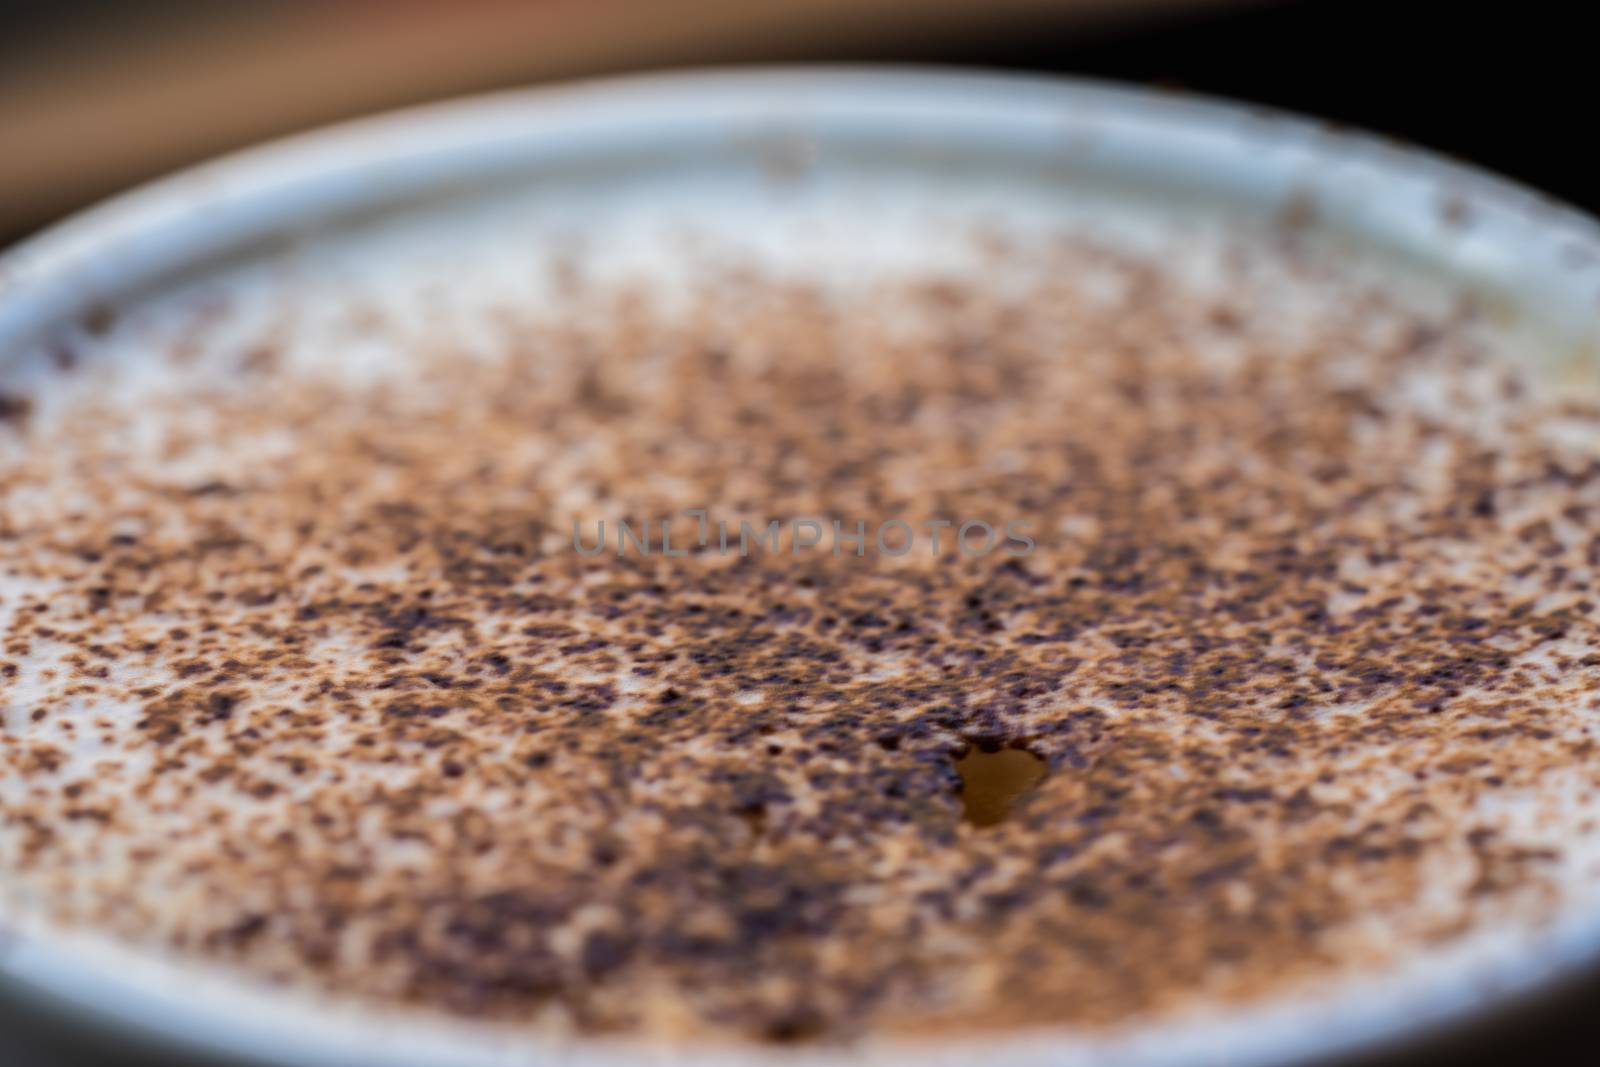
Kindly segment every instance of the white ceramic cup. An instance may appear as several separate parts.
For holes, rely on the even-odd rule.
[[[89,210],[0,257],[0,359],[62,322],[235,257],[283,233],[445,192],[463,196],[487,184],[581,182],[597,171],[623,172],[648,196],[653,160],[693,157],[702,172],[744,167],[800,147],[815,167],[864,167],[888,182],[1027,169],[1070,191],[1076,182],[1125,187],[1143,197],[1200,203],[1259,220],[1295,214],[1324,239],[1430,272],[1491,301],[1536,340],[1527,350],[1553,373],[1593,377],[1600,364],[1600,224],[1505,181],[1412,150],[1295,118],[1183,96],[1040,78],[846,68],[677,74],[502,94],[417,109],[301,136],[204,165]],[[46,1001],[88,1026],[133,1041],[174,1040],[224,1060],[318,1067],[469,1067],[507,1064],[681,1062],[970,1062],[975,1056],[1010,1065],[1083,1062],[1279,1064],[1382,1047],[1550,989],[1600,958],[1600,915],[1562,915],[1546,934],[1456,972],[1374,984],[1327,997],[1242,1006],[1208,1022],[1143,1027],[1070,1042],[1044,1031],[985,1037],[980,1047],[954,1042],[910,1055],[889,1045],[842,1052],[819,1049],[674,1052],[592,1042],[568,1045],[333,1007],[206,974],[186,983],[191,963],[86,953],[73,939],[0,913],[0,970],[15,1018]]]

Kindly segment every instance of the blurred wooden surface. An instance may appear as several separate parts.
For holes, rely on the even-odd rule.
[[[105,4],[56,0],[21,5],[22,17],[4,17],[6,41],[0,42],[0,236],[14,234],[101,196],[221,151],[329,121],[422,100],[547,79],[692,63],[893,56],[973,32],[1014,31],[1033,20],[1052,30],[1146,17],[1227,0],[531,0],[348,0],[313,3],[270,2]],[[41,25],[30,35],[29,7]]]

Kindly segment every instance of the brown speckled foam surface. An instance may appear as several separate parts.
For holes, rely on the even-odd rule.
[[[508,202],[444,223],[383,222],[315,239],[87,319],[9,367],[0,381],[0,893],[9,911],[229,971],[381,1004],[584,1034],[803,1041],[1050,1024],[1090,1028],[1174,1015],[1389,969],[1475,939],[1521,936],[1595,891],[1596,566],[1600,412],[1519,373],[1520,353],[1471,302],[1326,261],[1287,234],[1171,225],[1132,236],[1088,223],[944,225],[937,213],[840,232],[792,218],[781,256],[731,235],[623,219],[589,233],[537,227]],[[719,550],[714,526],[801,518],[914,524],[913,551]],[[1031,752],[1046,773],[987,826],[964,820],[960,756],[999,749]],[[1025,522],[1032,551],[931,552],[923,521]],[[615,551],[615,524],[670,516],[678,555]],[[901,255],[871,226],[937,234],[938,255]],[[573,547],[599,520],[613,532],[602,554]],[[699,547],[691,508],[707,511],[712,537]]]

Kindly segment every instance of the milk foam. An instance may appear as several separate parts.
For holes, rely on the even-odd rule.
[[[1001,290],[1030,283],[1029,257],[1006,252],[1070,234],[1158,261],[1197,290],[1227,296],[1244,278],[1284,271],[1273,305],[1245,308],[1260,335],[1302,345],[1328,297],[1313,256],[1301,277],[1282,260],[1239,259],[1236,221],[1102,196],[949,178],[918,187],[817,175],[794,187],[761,175],[710,175],[694,171],[488,196],[371,220],[360,227],[297,235],[279,251],[207,273],[118,311],[110,329],[79,327],[13,362],[0,382],[34,399],[29,432],[48,435],[112,408],[118,417],[116,462],[133,495],[149,484],[186,488],[248,481],[295,451],[293,426],[241,439],[207,409],[207,395],[249,388],[238,372],[258,352],[271,351],[278,383],[390,389],[416,412],[441,402],[424,374],[436,373],[441,342],[462,377],[503,356],[520,320],[561,318],[575,273],[588,291],[644,287],[658,304],[687,304],[710,263],[733,273],[753,265],[846,292],[901,274],[972,278]],[[126,977],[156,1004],[180,1001],[260,1031],[327,1035],[357,1062],[374,1050],[416,1063],[443,1048],[472,1062],[530,1062],[524,1032],[339,1001],[292,988],[266,990],[252,978],[157,947],[59,929],[45,914],[58,901],[52,880],[0,876],[0,893],[25,964],[44,968],[65,957],[96,975]],[[1259,1010],[1260,1033],[1293,1026],[1337,995],[1374,1011],[1395,996],[1431,1003],[1494,964],[1520,970],[1532,945],[1577,926],[1600,901],[1600,794],[1590,773],[1577,765],[1525,794],[1487,793],[1470,817],[1531,848],[1559,848],[1558,901],[1510,902],[1504,915],[1452,940],[1422,946],[1382,972],[1331,975]],[[157,753],[119,749],[140,707],[72,697],[71,645],[35,640],[0,708],[0,752],[39,741],[66,753],[55,781],[87,776],[114,760],[132,782]],[[0,429],[0,471],[26,460],[29,478],[3,484],[5,524],[20,531],[72,507],[116,509],[117,500],[59,498],[80,455],[29,453],[29,438]],[[1197,1004],[1176,1020],[1117,1033],[1051,1037],[1052,1063],[1096,1056],[1108,1041],[1148,1041],[1168,1026],[1194,1025],[1198,1036],[1229,1034],[1230,1006]],[[128,857],[86,825],[58,827],[102,887],[131,881]],[[1417,909],[1454,915],[1476,872],[1466,853],[1438,858]],[[12,633],[21,604],[59,592],[48,578],[0,566],[0,633]],[[1432,280],[1408,277],[1387,284],[1396,298],[1438,315],[1457,296]],[[1403,402],[1444,421],[1462,417],[1442,385],[1419,375]],[[113,683],[162,687],[176,681],[163,670],[113,661],[104,665]],[[1415,936],[1377,915],[1344,933],[1377,946]],[[1556,691],[1574,702],[1553,727],[1577,739],[1592,736],[1591,715],[1558,681]],[[0,774],[0,810],[22,806],[38,782]],[[1590,650],[1553,642],[1518,664],[1534,670]],[[1387,266],[1349,261],[1342,268],[1339,291],[1386,275]],[[0,870],[10,870],[22,840],[19,826],[0,822]],[[1370,790],[1380,778],[1331,765],[1330,802],[1346,779]],[[1074,280],[1083,290],[1116,293],[1124,279],[1112,270]],[[1486,327],[1483,342],[1498,358],[1516,358],[1508,334]],[[290,704],[299,699],[288,679],[272,679],[264,690]],[[354,654],[334,641],[309,653],[321,663]],[[140,901],[155,913],[189,905],[180,897]],[[1460,564],[1464,574],[1483,564],[1466,544]],[[1418,479],[1444,476],[1419,455]],[[606,1059],[604,1045],[566,1054]],[[183,814],[167,813],[175,835],[183,835]],[[1353,581],[1367,565],[1354,556],[1347,564]],[[35,723],[30,710],[45,704],[52,713]],[[148,624],[182,623],[154,612]],[[1355,705],[1325,714],[1361,714]],[[73,370],[56,369],[68,351]],[[1550,436],[1575,431],[1552,423]]]

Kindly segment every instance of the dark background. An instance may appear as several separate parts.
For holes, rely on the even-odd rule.
[[[1591,210],[1600,210],[1600,154],[1593,148],[1600,41],[1586,26],[1587,4],[1541,0],[1494,5],[1361,0],[850,0],[765,0],[753,8],[727,0],[532,0],[461,0],[436,6],[416,0],[348,0],[305,5],[252,0],[0,0],[0,245],[72,209],[187,162],[295,129],[433,97],[576,75],[721,62],[806,61],[910,61],[1077,74],[1169,86],[1256,102],[1386,133],[1495,170]],[[75,80],[82,86],[106,85],[106,120],[98,126],[78,113],[95,110],[92,90],[69,111],[76,138],[45,146],[14,113],[8,135],[6,103],[36,95],[45,109]],[[455,51],[410,49],[403,43],[438,35],[441,10],[470,28]],[[105,143],[103,165],[91,153],[51,172],[49,154],[98,138]],[[140,112],[114,106],[155,81],[168,92]],[[32,187],[8,191],[5,169],[42,167]],[[363,81],[349,72],[386,63],[397,71]],[[247,67],[256,58],[269,68],[228,78],[214,67]],[[152,59],[113,78],[121,61],[144,50]],[[741,9],[791,13],[758,21],[731,13]],[[178,145],[164,142],[185,125],[195,131]],[[118,142],[149,143],[148,159]],[[193,38],[188,51],[171,47],[179,37]],[[548,11],[543,22],[513,12]],[[336,12],[317,23],[305,12]]]
[[[968,17],[953,26],[929,31],[892,18],[840,34],[758,39],[641,62],[630,69],[712,61],[911,61],[1088,75],[1248,100],[1381,132],[1500,172],[1591,211],[1600,211],[1600,152],[1595,151],[1600,45],[1587,27],[1587,5],[1531,0],[1505,6],[1356,0],[1258,1],[1094,18],[1046,7],[992,20]],[[1509,1018],[1491,1019],[1445,1042],[1386,1055],[1382,1064],[1600,1063],[1600,979],[1590,979]],[[140,4],[0,0],[0,94],[7,74],[85,39],[137,48],[142,28],[179,25],[199,9],[180,0]],[[124,1062],[82,1045],[70,1026],[30,1054],[20,1050],[20,1024],[0,996],[0,1066]],[[1,247],[94,197],[42,196],[36,210],[16,200],[0,218]],[[0,168],[38,147],[0,124]],[[220,132],[206,143],[218,150],[260,139],[257,131]],[[532,77],[498,70],[482,86],[540,80],[551,75],[532,67]],[[358,101],[328,108],[328,119],[372,109]],[[138,179],[169,169],[170,160],[154,160]],[[620,60],[602,60],[595,71],[631,68]],[[408,103],[413,97],[401,91],[391,102]],[[89,180],[81,188],[103,193]]]
[[[1018,35],[961,51],[956,61],[1095,75],[1124,80],[1153,82],[1262,103],[1374,130],[1470,161],[1592,210],[1600,210],[1600,83],[1600,37],[1581,29],[1588,5],[1532,0],[1511,4],[1373,2],[1369,0],[1303,0],[1197,15],[1061,43]]]

